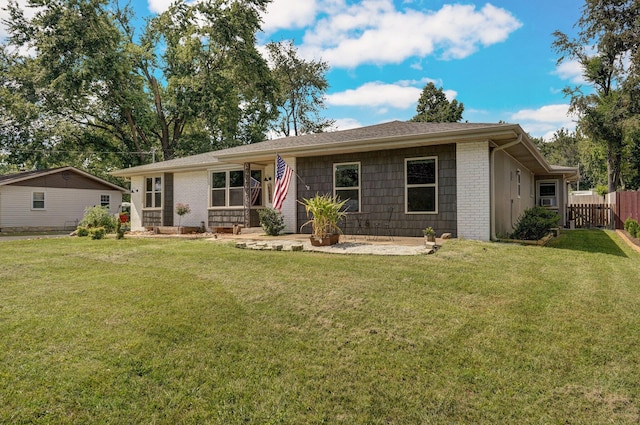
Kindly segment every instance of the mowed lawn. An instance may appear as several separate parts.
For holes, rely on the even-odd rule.
[[[91,241],[85,238],[0,242],[0,424],[205,424],[637,424],[640,420],[640,256],[610,231],[568,231],[546,248],[451,240],[436,255],[413,257],[346,256],[311,253],[245,251],[224,243],[201,240],[135,239]]]

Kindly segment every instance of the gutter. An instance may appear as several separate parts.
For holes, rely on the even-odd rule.
[[[491,180],[490,197],[490,240],[494,242],[498,241],[495,232],[495,215],[496,211],[495,200],[495,154],[497,151],[501,151],[516,145],[522,143],[522,133],[518,133],[517,138],[513,141],[493,149],[490,154],[490,176]]]

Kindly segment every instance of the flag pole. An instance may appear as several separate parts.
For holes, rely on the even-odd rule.
[[[293,172],[299,181],[305,186],[306,190],[310,190],[310,186],[306,184],[306,182],[301,178],[297,172],[297,170],[294,170],[292,169]],[[276,155],[278,156],[279,154],[277,151]]]

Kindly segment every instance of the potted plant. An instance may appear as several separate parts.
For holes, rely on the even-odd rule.
[[[431,227],[430,226],[423,229],[423,233],[425,237],[426,242],[435,242],[436,240],[436,234],[435,230]]]
[[[178,234],[181,234],[181,222],[182,216],[190,213],[191,211],[189,204],[178,203],[176,206],[176,213],[179,217],[178,232]]]
[[[348,200],[339,200],[335,197],[328,195],[321,195],[317,194],[313,197],[299,201],[305,208],[308,218],[311,217],[308,221],[303,224],[300,229],[309,224],[312,226],[312,234],[310,238],[312,245],[317,246],[331,245],[339,242],[339,235],[343,233],[338,224],[340,220],[344,218],[345,214],[344,207]]]

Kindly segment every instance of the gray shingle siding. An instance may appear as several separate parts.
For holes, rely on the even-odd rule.
[[[340,155],[297,158],[297,173],[309,188],[309,190],[299,181],[297,199],[308,198],[318,193],[333,193],[333,163],[361,162],[361,211],[369,213],[367,217],[372,227],[377,223],[386,221],[389,207],[393,207],[392,221],[391,225],[396,236],[421,236],[423,227],[432,226],[439,235],[446,232],[456,235],[456,183],[455,144],[369,152]],[[405,214],[405,159],[437,155],[438,161],[438,214]],[[304,208],[300,205],[297,212],[298,223],[303,223],[307,220]],[[309,232],[310,228],[306,226],[303,231]]]

